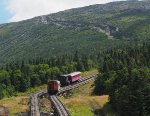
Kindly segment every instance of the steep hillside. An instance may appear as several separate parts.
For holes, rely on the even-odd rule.
[[[131,2],[118,2],[110,3],[102,5],[94,5],[86,7],[68,10],[49,15],[42,16],[38,17],[28,20],[15,23],[4,24],[0,25],[0,64],[8,63],[8,62],[38,57],[42,57],[46,58],[59,56],[65,53],[73,53],[74,51],[78,51],[81,53],[86,53],[86,54],[99,52],[98,49],[104,50],[105,49],[116,45],[117,44],[121,44],[125,41],[121,38],[135,39],[149,39],[149,35],[150,23],[149,21],[150,17],[148,14],[150,14],[150,2]],[[114,37],[110,37],[105,34],[108,34]]]
[[[77,22],[81,24],[91,25],[96,27],[97,28],[103,26],[108,26],[108,27],[110,31],[112,30],[111,26],[116,27],[119,29],[119,30],[112,33],[113,34],[119,39],[123,37],[132,38],[136,38],[140,32],[141,33],[144,35],[142,36],[139,36],[139,38],[144,36],[146,39],[149,37],[149,33],[148,31],[150,28],[150,21],[149,23],[150,15],[150,1],[139,1],[141,2],[135,1],[127,1],[125,2],[114,2],[102,5],[95,5],[82,8],[75,9],[69,10],[63,12],[55,13],[57,14],[52,14],[50,17],[56,20],[64,22],[73,22],[76,24]],[[143,34],[143,32],[144,32],[146,33]]]
[[[51,56],[55,57],[56,56],[61,55],[65,53],[71,53],[76,51],[80,51],[80,53],[95,52],[96,47],[97,48],[104,49],[106,45],[107,46],[110,46],[110,43],[115,43],[115,41],[108,40],[107,36],[103,33],[102,33],[95,29],[93,29],[89,27],[77,27],[79,28],[73,27],[74,28],[58,26],[57,24],[44,24],[40,22],[38,22],[38,18],[37,18],[30,20],[17,23],[7,24],[3,26],[1,26],[0,33],[1,38],[0,39],[0,56],[1,54],[0,60],[1,64],[3,62],[14,61],[23,59],[39,57],[43,57],[47,58]]]

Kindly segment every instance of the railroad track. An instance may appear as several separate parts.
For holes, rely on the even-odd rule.
[[[39,100],[42,95],[47,93],[47,91],[48,90],[44,89],[42,90],[41,90],[37,92],[34,93],[31,97],[31,104],[30,108],[31,106],[30,110],[31,108],[30,112],[30,116],[40,116],[39,104]]]
[[[42,89],[44,90],[41,90],[37,92],[34,93],[31,97],[31,106],[30,110],[31,108],[30,112],[31,116],[40,116],[39,104],[39,100],[42,95],[47,93],[47,89]],[[94,78],[97,74],[98,73],[93,73],[95,74],[92,74],[88,76],[82,78],[78,83],[64,87],[62,87],[57,95],[61,94],[63,92],[68,91],[72,89],[76,88],[82,85],[86,84],[90,81],[94,79],[93,76]],[[61,102],[56,96],[50,96],[50,99],[53,104],[54,108],[58,114],[58,116],[70,116],[70,115],[67,111],[65,107]]]
[[[70,116],[70,115],[63,103],[54,95],[49,97],[51,98],[50,99],[52,102],[54,109],[57,109],[55,110],[57,113],[57,115],[62,116]]]

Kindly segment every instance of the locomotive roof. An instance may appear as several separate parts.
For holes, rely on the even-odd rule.
[[[60,83],[60,81],[56,80],[51,80],[47,82],[54,82],[54,81],[58,83]]]
[[[74,76],[80,74],[82,72],[73,72],[73,73],[62,75],[63,76]]]

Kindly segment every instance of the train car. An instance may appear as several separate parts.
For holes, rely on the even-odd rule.
[[[78,81],[80,81],[81,77],[80,73],[81,75],[81,72],[74,72],[69,74],[63,75],[62,75],[58,78],[62,86],[68,85]]]
[[[80,81],[81,77],[80,73],[81,75],[81,72],[74,72],[72,73],[71,73],[68,75],[69,77],[68,76],[70,83],[74,83],[75,82]]]
[[[58,92],[60,89],[60,81],[56,80],[50,80],[52,81],[48,81],[47,88],[48,94],[51,95],[58,93]]]

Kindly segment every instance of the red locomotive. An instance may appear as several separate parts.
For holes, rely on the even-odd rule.
[[[81,72],[73,72],[73,73],[62,75],[58,77],[58,80],[53,80],[48,82],[48,86],[47,90],[48,88],[48,92],[51,96],[51,94],[56,94],[59,90],[61,85],[62,86],[68,85],[79,81],[80,81],[81,77],[80,73],[81,75]]]
[[[60,89],[60,81],[56,80],[51,80],[50,82],[49,80],[47,86],[48,84],[47,89],[47,90],[50,95],[58,93],[58,92]]]

